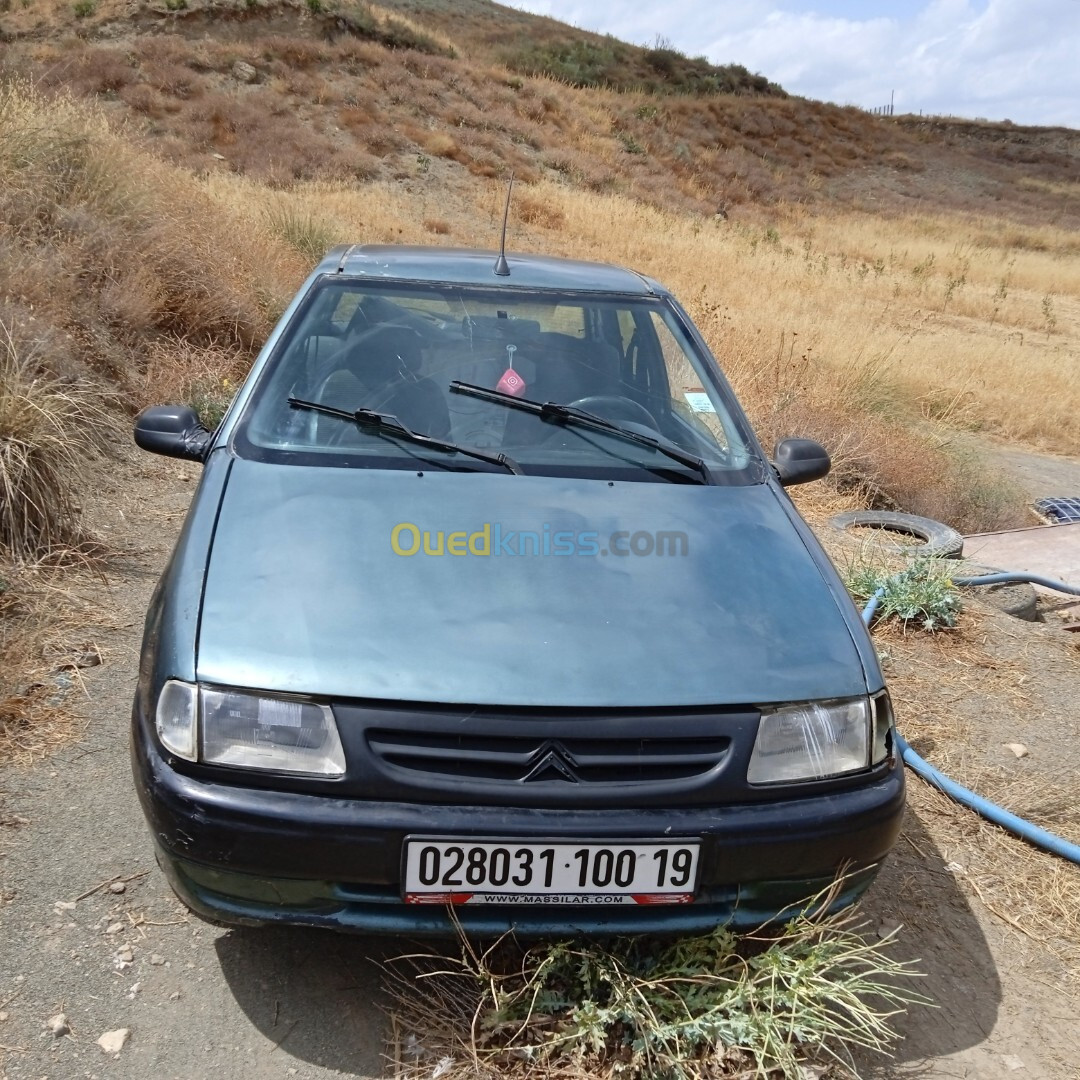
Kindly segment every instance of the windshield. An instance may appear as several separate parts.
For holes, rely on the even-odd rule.
[[[333,413],[369,410],[392,416],[412,432],[463,447],[505,453],[527,473],[610,476],[644,479],[692,477],[694,469],[649,445],[594,428],[566,424],[494,401],[451,391],[455,381],[535,401],[570,405],[699,458],[721,482],[738,482],[755,462],[708,368],[665,301],[650,297],[536,292],[518,289],[382,282],[334,277],[318,282],[284,333],[258,384],[236,434],[238,452],[263,459],[313,464],[385,467],[490,468],[451,450],[381,437],[378,431]],[[328,410],[298,407],[295,402],[328,406]]]

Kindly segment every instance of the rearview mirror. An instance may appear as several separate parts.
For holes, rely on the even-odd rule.
[[[830,457],[825,449],[816,441],[798,438],[788,438],[777,443],[774,452],[774,463],[782,486],[790,486],[808,482],[822,478],[829,472],[831,465]]]
[[[166,456],[202,462],[205,458],[214,434],[203,426],[194,410],[187,406],[177,405],[165,405],[146,408],[136,418],[134,428],[134,438],[137,445],[144,450]]]

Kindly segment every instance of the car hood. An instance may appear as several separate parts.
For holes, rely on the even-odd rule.
[[[212,543],[201,614],[197,675],[204,682],[341,697],[551,707],[608,707],[742,704],[856,695],[867,691],[860,659],[839,600],[770,485],[728,486],[620,482],[486,473],[320,468],[234,461]],[[508,554],[524,530],[580,546],[607,549],[614,532],[643,552],[658,530],[685,533],[686,554]],[[492,555],[401,555],[391,548],[392,529],[403,522],[433,534],[490,532]],[[412,530],[404,531],[402,551],[411,546]]]

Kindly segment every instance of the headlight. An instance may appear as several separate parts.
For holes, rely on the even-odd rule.
[[[870,763],[871,715],[870,699],[865,697],[851,700],[816,702],[785,706],[763,710],[756,741],[748,769],[747,779],[752,785],[821,779],[868,768]]]
[[[333,715],[328,707],[292,698],[275,697],[241,691],[213,689],[172,680],[166,683],[159,698],[156,720],[157,732],[164,746],[182,758],[238,767],[338,777],[346,772],[344,754]]]
[[[189,760],[197,760],[197,687],[180,681],[170,680],[165,683],[158,698],[155,720],[157,733],[162,744],[170,751],[180,757]]]

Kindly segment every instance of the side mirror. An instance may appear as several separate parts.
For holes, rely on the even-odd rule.
[[[777,443],[774,452],[774,463],[781,485],[788,486],[814,481],[827,475],[831,466],[830,458],[826,450],[816,441],[797,438],[788,438]]]
[[[150,406],[136,417],[134,428],[134,438],[137,445],[144,450],[166,456],[203,462],[209,449],[214,434],[203,426],[194,410],[187,406],[178,405]]]

